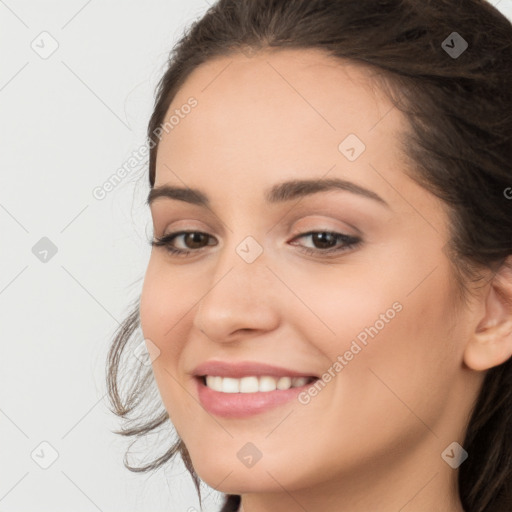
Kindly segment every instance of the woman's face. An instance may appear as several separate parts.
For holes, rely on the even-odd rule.
[[[417,490],[437,472],[455,473],[440,455],[454,441],[462,442],[467,411],[474,396],[468,392],[468,369],[463,366],[463,349],[469,333],[463,310],[456,310],[456,287],[445,249],[448,239],[447,215],[441,202],[407,177],[399,149],[400,132],[406,129],[405,119],[377,89],[372,90],[365,68],[336,61],[315,50],[288,50],[251,56],[232,56],[211,61],[195,70],[177,94],[165,119],[176,116],[159,144],[155,188],[165,186],[197,190],[209,201],[206,205],[187,200],[185,195],[155,197],[151,205],[155,237],[189,230],[199,234],[177,236],[168,246],[193,252],[185,256],[172,254],[164,247],[154,247],[146,273],[140,307],[143,334],[161,351],[152,366],[164,405],[201,478],[221,491],[239,493],[296,491],[342,485],[363,491],[370,471],[376,486],[381,474],[399,471],[403,482],[418,481]],[[225,391],[241,382],[246,394],[209,390],[195,374],[199,364],[223,361],[229,365],[197,373],[254,378],[224,381]],[[271,385],[277,381],[255,376],[291,376],[295,374],[321,378],[314,384],[286,390],[252,392],[251,385]],[[242,367],[230,374],[230,364],[252,362],[277,366],[284,370]]]

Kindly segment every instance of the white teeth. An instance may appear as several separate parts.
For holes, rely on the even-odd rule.
[[[301,387],[307,384],[309,379],[305,377],[298,377],[292,379],[292,387]]]
[[[218,389],[220,383],[221,386],[222,385],[222,381],[218,381],[219,377],[213,376],[206,376],[206,386],[212,389]]]
[[[218,376],[214,376],[213,378],[212,376],[213,382],[213,387],[216,389],[222,389],[222,377]]]
[[[279,390],[286,390],[295,387],[300,387],[306,385],[310,379],[303,377],[288,377],[288,376],[277,378],[270,376],[248,376],[240,379],[227,377],[213,376],[206,376],[206,385],[213,390],[226,393],[244,393],[265,392]]]
[[[222,391],[226,393],[238,393],[240,390],[240,380],[235,378],[229,378],[227,377],[222,379]]]
[[[266,376],[261,376],[263,377],[259,377],[259,388],[258,390],[262,392],[272,391],[276,390],[276,379],[272,377]]]
[[[253,376],[250,376],[240,379],[239,391],[242,393],[249,393],[256,392],[260,389],[259,388],[258,378]]]
[[[291,386],[291,378],[289,377],[281,377],[277,382],[277,389],[281,390],[285,390],[290,388]]]

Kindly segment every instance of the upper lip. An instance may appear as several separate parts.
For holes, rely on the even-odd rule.
[[[314,374],[296,371],[282,367],[251,361],[234,362],[220,361],[212,361],[203,362],[192,371],[195,376],[216,376],[238,378],[249,376],[266,376],[281,377],[285,376],[296,377],[316,377]]]

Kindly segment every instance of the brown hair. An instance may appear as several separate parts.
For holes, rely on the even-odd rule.
[[[219,0],[188,30],[171,52],[167,69],[159,84],[154,109],[147,130],[150,144],[149,185],[154,186],[158,144],[154,138],[177,92],[194,69],[210,59],[265,49],[319,49],[335,57],[361,63],[376,73],[374,80],[406,116],[411,128],[400,142],[403,154],[410,160],[410,177],[445,202],[450,216],[451,236],[448,246],[450,258],[464,299],[469,291],[467,284],[483,279],[478,270],[489,269],[495,272],[512,252],[512,203],[503,193],[512,183],[512,24],[495,7],[483,0]],[[459,493],[465,512],[510,512],[512,506],[512,358],[488,371],[470,417],[464,444],[469,457],[459,468]],[[169,415],[163,409],[149,421],[146,409],[151,397],[149,391],[154,384],[151,367],[139,366],[134,373],[126,373],[130,386],[121,398],[120,370],[127,370],[121,359],[131,340],[141,343],[138,300],[116,333],[108,355],[107,380],[109,398],[115,414],[123,418],[131,426],[115,433],[139,438],[163,426],[168,428]],[[185,446],[179,437],[164,454],[142,467],[125,466],[132,471],[156,470],[179,453],[192,477],[201,501],[200,484]],[[461,36],[469,45],[461,55],[449,54],[448,48],[454,46],[453,37]],[[237,509],[240,496],[226,496],[225,511]],[[145,409],[134,420],[127,417],[141,405]]]

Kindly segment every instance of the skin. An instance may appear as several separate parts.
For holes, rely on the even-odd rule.
[[[510,274],[487,282],[466,305],[458,304],[454,273],[447,256],[448,218],[444,204],[407,177],[397,138],[407,127],[406,119],[370,82],[368,70],[351,62],[335,61],[317,50],[282,50],[218,58],[201,65],[186,81],[170,106],[169,115],[194,95],[199,105],[160,140],[156,169],[156,186],[166,184],[198,188],[211,199],[210,209],[167,198],[157,199],[151,206],[155,237],[182,230],[195,230],[211,235],[198,245],[182,236],[173,241],[175,247],[200,251],[184,257],[170,255],[163,247],[153,248],[146,273],[140,305],[142,333],[161,350],[152,366],[163,403],[201,479],[221,492],[242,494],[242,507],[245,512],[317,510],[343,512],[459,512],[463,510],[457,493],[457,474],[440,455],[455,440],[462,446],[469,414],[488,368],[502,363],[511,356],[510,309],[497,291],[496,279],[506,279],[508,297],[512,296]],[[199,363],[212,359],[266,362],[321,376],[351,345],[356,336],[377,321],[396,302],[403,307],[307,405],[294,401],[246,419],[214,417],[200,405],[191,372]],[[281,203],[266,204],[263,191],[276,183],[295,178],[316,180],[325,177],[346,179],[379,194],[390,207],[347,191],[331,190]],[[309,231],[331,231],[362,237],[361,245],[329,257],[312,236],[298,237]],[[366,144],[366,150],[351,163],[337,147],[352,132]],[[263,247],[263,253],[250,265],[239,256],[235,248],[249,235]],[[263,455],[250,469],[240,462],[236,453],[250,441]],[[316,256],[303,253],[300,246],[318,250]]]

